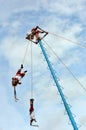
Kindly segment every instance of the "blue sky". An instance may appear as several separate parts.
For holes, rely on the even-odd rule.
[[[33,44],[33,73],[34,71],[33,78],[34,78],[33,82],[35,103],[35,115],[37,119],[38,123],[40,127],[38,128],[34,128],[29,126],[29,112],[30,86],[30,55],[30,45],[29,45],[27,54],[24,66],[24,69],[28,70],[27,76],[22,79],[22,85],[17,87],[17,94],[20,100],[16,103],[13,97],[13,89],[11,85],[11,77],[14,76],[17,70],[20,66],[22,62],[28,41],[25,38],[28,31],[29,33],[31,29],[37,25],[49,32],[57,34],[70,39],[74,41],[78,42],[86,46],[86,4],[86,0],[77,0],[79,1],[73,0],[72,1],[66,0],[35,0],[27,0],[23,1],[19,0],[5,0],[7,1],[0,0],[0,66],[1,70],[0,81],[0,96],[0,130],[20,130],[18,129],[25,130],[32,129],[47,130],[47,128],[50,130],[73,130],[72,126],[68,124],[69,120],[68,116],[64,114],[65,110],[60,97],[54,83],[49,70],[39,47],[39,46]],[[60,78],[59,84],[64,88],[63,93],[68,97],[67,102],[72,105],[71,111],[76,115],[75,120],[81,127],[78,129],[82,130],[86,130],[86,93],[70,74],[58,60],[48,47],[44,43],[44,45],[56,72],[57,77]],[[70,69],[83,85],[86,89],[86,48],[82,48],[75,44],[59,38],[49,34],[45,39],[47,42]]]

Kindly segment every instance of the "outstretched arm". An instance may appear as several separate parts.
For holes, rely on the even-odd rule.
[[[16,96],[16,88],[14,86],[14,95],[15,101],[19,100]]]

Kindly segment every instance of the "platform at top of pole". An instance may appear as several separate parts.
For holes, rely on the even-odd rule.
[[[36,44],[38,44],[39,40],[41,40],[45,37],[47,37],[45,36],[49,33],[45,31],[41,28],[37,26],[34,28],[32,28],[30,33],[28,35],[27,33],[26,39]]]

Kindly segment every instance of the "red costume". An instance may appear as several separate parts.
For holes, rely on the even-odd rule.
[[[29,108],[30,114],[34,111],[33,104],[34,99],[30,99],[30,110]]]
[[[22,79],[25,75],[25,72],[27,71],[21,72],[22,69],[21,68],[17,71],[16,76],[20,76]]]
[[[18,100],[16,96],[16,86],[19,84],[21,84],[20,79],[21,81],[21,77],[22,78],[26,75],[24,74],[28,71],[21,72],[22,68],[23,70],[23,65],[21,65],[21,68],[17,71],[16,75],[12,78],[12,85],[14,88],[14,96],[15,100]]]
[[[37,29],[38,28],[33,28],[31,31],[34,36],[35,34],[36,40],[39,40],[40,39],[39,34],[39,33],[43,33],[44,32]]]
[[[30,125],[32,125],[32,122],[35,121],[36,123],[35,115],[34,114],[34,110],[33,103],[34,99],[30,99],[30,110],[29,108],[30,116]]]

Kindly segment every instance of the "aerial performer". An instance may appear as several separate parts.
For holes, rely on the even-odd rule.
[[[26,69],[24,72],[21,72],[23,68],[23,67],[22,63],[21,66],[16,73],[17,74],[13,77],[12,78],[12,85],[14,88],[14,97],[16,102],[18,99],[16,93],[16,87],[19,83],[19,86],[21,84],[21,80],[25,75],[27,71]]]
[[[33,125],[33,122],[37,122],[35,118],[34,110],[34,106],[33,105],[34,99],[32,99],[34,98],[30,99],[30,107],[29,111],[30,115],[30,125],[33,126],[37,126],[38,128],[38,125]]]
[[[30,34],[27,34],[26,40],[27,39],[37,44],[38,44],[39,40],[43,39],[43,38],[49,33],[43,30],[37,26],[36,27],[32,29]],[[39,35],[41,33],[43,33],[42,39]],[[35,38],[35,42],[34,40]]]

